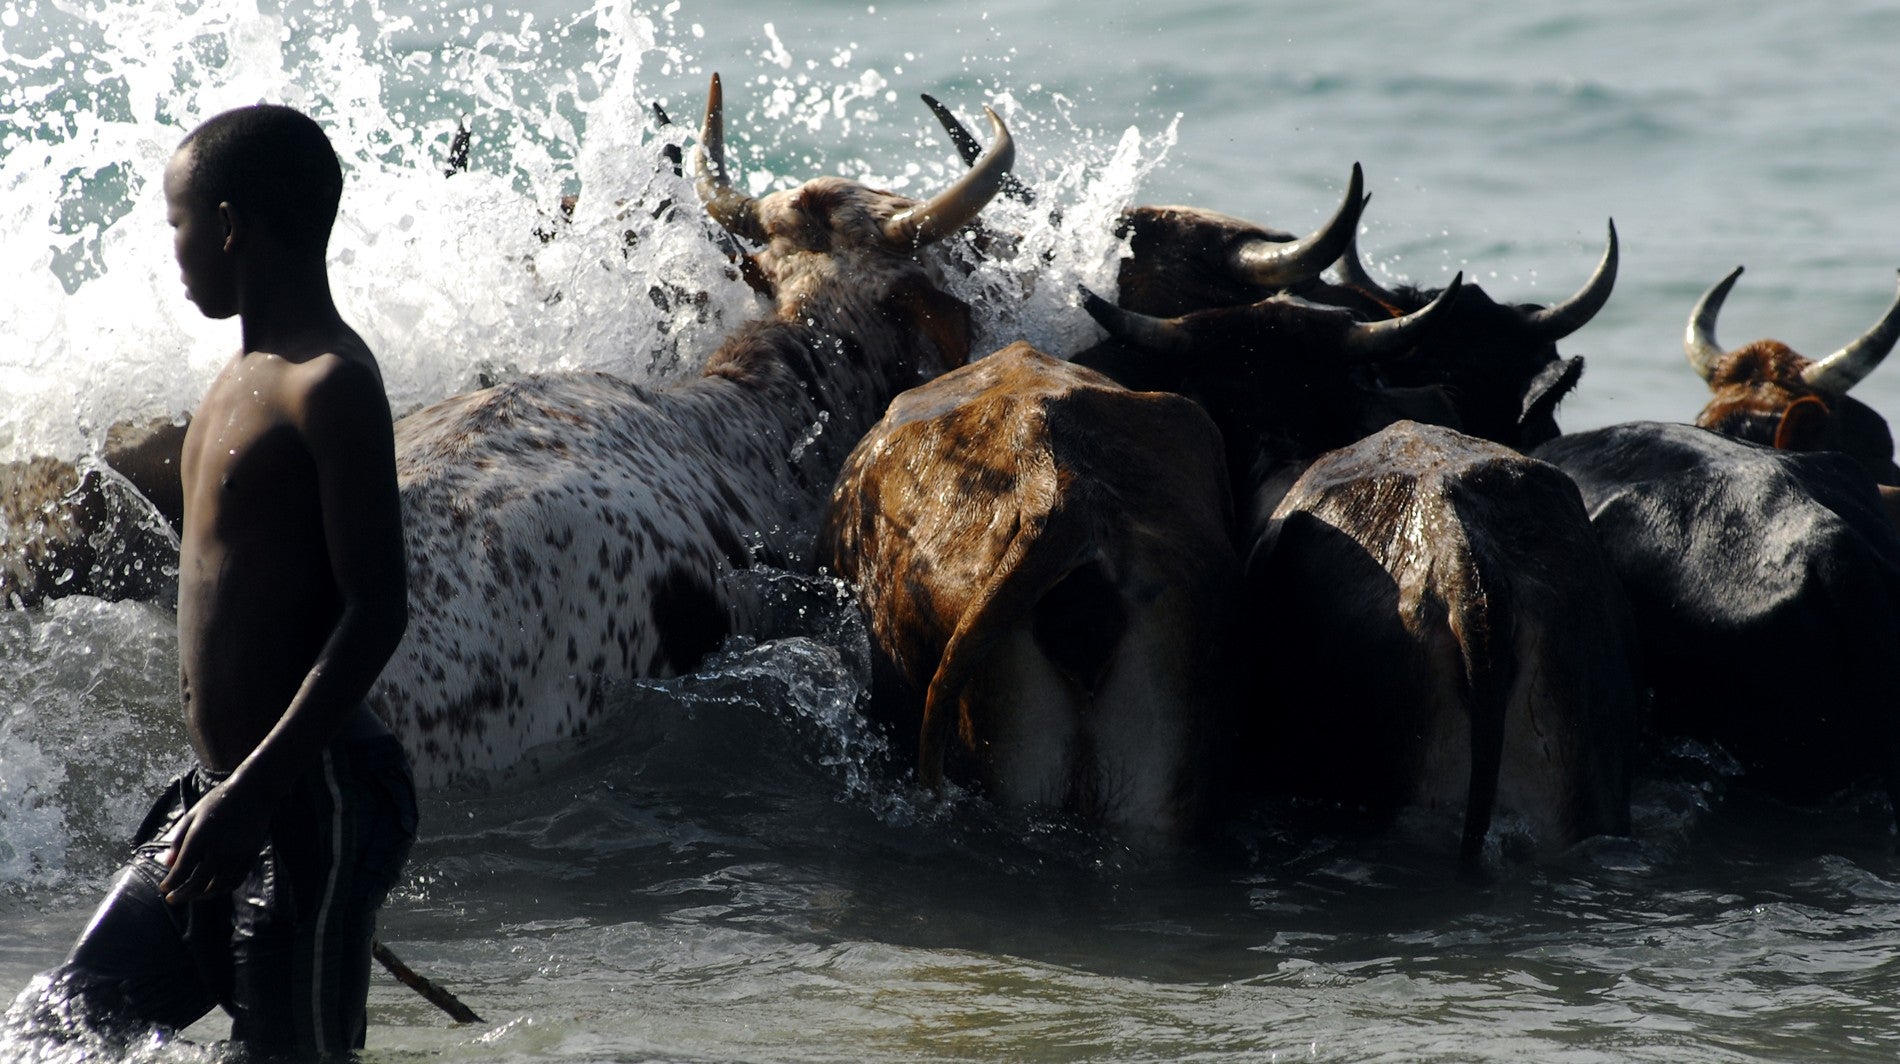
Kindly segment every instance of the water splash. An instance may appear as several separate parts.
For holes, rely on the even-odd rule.
[[[207,322],[180,296],[157,178],[176,143],[196,122],[231,106],[266,99],[304,108],[326,126],[346,168],[345,198],[330,250],[338,304],[378,351],[397,413],[511,373],[594,368],[637,379],[689,370],[758,303],[712,240],[689,183],[667,158],[693,137],[683,124],[659,124],[654,105],[683,83],[703,93],[705,30],[679,2],[658,8],[607,0],[559,18],[452,2],[361,0],[260,11],[252,0],[168,0],[138,5],[26,1],[0,27],[0,267],[17,285],[0,323],[14,342],[0,357],[0,460],[95,453],[113,422],[187,412],[236,339],[229,323]],[[990,97],[1019,135],[1019,172],[1043,192],[1037,208],[999,202],[987,214],[994,229],[1021,234],[1017,255],[992,259],[970,253],[949,287],[977,307],[982,352],[1023,337],[1052,352],[1075,351],[1094,328],[1071,304],[1075,282],[1113,290],[1113,217],[1174,143],[1175,128],[1147,141],[1132,129],[1103,143],[1073,120],[1064,97],[1040,91],[1024,99],[998,86]],[[849,46],[820,59],[793,55],[767,24],[752,78],[734,77],[731,155],[746,184],[758,193],[829,171],[918,196],[940,189],[961,169],[919,108],[898,111],[897,70],[856,69]],[[452,142],[465,120],[471,136],[468,170],[443,177]]]
[[[83,997],[73,994],[70,977],[39,976],[30,981],[0,1019],[0,1058],[15,1064],[82,1064],[112,1060],[121,1064],[208,1064],[240,1061],[249,1058],[232,1045],[204,1046],[182,1040],[172,1032],[100,1015]]]
[[[416,20],[369,1],[267,15],[241,0],[210,0],[204,4],[98,5],[4,29],[0,49],[39,60],[9,66],[4,98],[17,109],[0,129],[8,150],[0,174],[1,266],[27,286],[0,314],[0,325],[19,341],[0,364],[0,384],[16,401],[0,417],[0,452],[74,454],[95,448],[105,426],[131,415],[187,411],[235,340],[227,323],[203,322],[181,297],[173,274],[157,176],[180,137],[200,120],[228,107],[266,98],[306,109],[325,125],[346,166],[346,196],[330,252],[337,302],[378,349],[398,411],[462,389],[485,367],[600,368],[640,377],[653,350],[703,347],[727,317],[752,305],[714,248],[671,220],[662,204],[691,201],[691,189],[664,164],[662,149],[680,134],[650,124],[638,79],[641,61],[656,50],[652,20],[626,4],[597,4],[586,34],[572,24],[538,27],[525,15],[513,31],[486,30],[454,45],[421,43],[410,34]],[[445,180],[441,168],[462,114],[472,115],[476,166]],[[709,294],[706,313],[673,315],[648,293],[661,286]],[[580,193],[571,218],[557,224],[562,194]]]
[[[0,673],[0,890],[54,893],[114,866],[124,853],[144,803],[190,756],[177,706],[174,623],[170,613],[145,605],[76,597],[59,601],[44,611],[0,612],[0,659],[9,663]]]

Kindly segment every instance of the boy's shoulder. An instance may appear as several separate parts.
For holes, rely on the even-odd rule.
[[[294,411],[321,420],[328,416],[373,412],[386,422],[389,417],[388,404],[380,365],[366,344],[351,331],[344,335],[283,356],[285,364],[279,385],[279,399]]]
[[[360,341],[353,345],[332,345],[296,360],[291,374],[297,388],[312,390],[372,386],[379,395],[384,390],[380,364]]]

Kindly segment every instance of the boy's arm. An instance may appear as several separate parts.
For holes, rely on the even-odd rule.
[[[224,782],[184,816],[172,853],[171,868],[161,885],[175,904],[234,888],[263,846],[274,805],[330,743],[346,716],[362,703],[399,643],[407,621],[407,583],[389,408],[377,373],[364,363],[340,359],[318,375],[294,412],[316,469],[329,562],[343,604],[337,623],[294,697],[269,733]]]

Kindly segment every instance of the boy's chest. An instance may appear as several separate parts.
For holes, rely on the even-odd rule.
[[[257,522],[273,522],[314,510],[316,499],[315,469],[299,430],[278,405],[267,400],[262,390],[240,376],[222,375],[207,394],[187,433],[180,469],[186,496],[186,523],[217,536]]]

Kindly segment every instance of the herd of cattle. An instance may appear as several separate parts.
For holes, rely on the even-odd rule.
[[[1575,296],[1553,307],[1503,305],[1458,278],[1440,291],[1383,287],[1360,265],[1354,241],[1365,199],[1358,167],[1335,216],[1304,239],[1188,206],[1126,210],[1117,302],[1078,294],[1107,338],[1083,352],[971,351],[971,310],[938,283],[947,261],[926,248],[972,225],[993,196],[1032,194],[1010,175],[1014,142],[993,112],[988,151],[939,109],[971,169],[925,203],[828,177],[754,199],[727,179],[718,77],[692,164],[706,212],[746,248],[741,273],[774,309],[726,338],[695,377],[649,387],[597,373],[531,374],[403,416],[395,429],[411,584],[410,630],[374,696],[427,785],[516,762],[534,745],[583,733],[607,708],[603,682],[687,673],[727,636],[756,629],[760,608],[726,576],[749,566],[828,569],[855,587],[875,649],[869,712],[916,758],[921,781],[962,780],[1007,803],[1070,810],[1137,837],[1184,838],[1247,796],[1304,794],[1381,812],[1424,806],[1460,824],[1467,858],[1506,815],[1548,849],[1630,828],[1630,789],[1645,735],[1717,742],[1774,793],[1809,800],[1865,777],[1900,790],[1900,715],[1883,665],[1900,642],[1900,537],[1890,504],[1900,483],[1885,422],[1846,394],[1896,343],[1900,302],[1862,338],[1815,362],[1766,339],[1729,351],[1715,341],[1715,317],[1739,269],[1692,310],[1684,347],[1715,395],[1695,426],[1640,422],[1563,436],[1554,411],[1583,368],[1556,350],[1610,299],[1619,260],[1614,226],[1596,272]],[[0,470],[0,599],[19,609],[65,593],[161,597],[180,507],[175,458],[182,428],[121,426],[96,462],[28,461]]]

